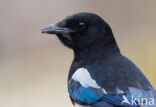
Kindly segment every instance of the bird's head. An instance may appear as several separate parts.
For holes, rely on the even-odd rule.
[[[86,48],[92,45],[95,45],[100,43],[107,44],[114,39],[112,32],[108,24],[101,18],[97,15],[92,13],[78,13],[67,17],[63,20],[55,24],[51,24],[47,26],[46,26],[42,29],[42,33],[52,34],[56,34],[63,44],[70,48],[74,49],[77,48]]]

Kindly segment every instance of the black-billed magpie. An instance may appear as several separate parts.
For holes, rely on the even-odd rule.
[[[156,93],[154,89],[150,83],[141,71],[137,68],[135,64],[121,54],[110,27],[102,18],[95,14],[86,12],[81,12],[83,13],[78,13],[67,17],[63,20],[55,24],[48,25],[42,29],[42,33],[56,34],[60,41],[66,46],[72,49],[74,53],[74,59],[71,66],[68,79],[68,90],[71,100],[75,107],[156,107],[155,101],[156,99]]]

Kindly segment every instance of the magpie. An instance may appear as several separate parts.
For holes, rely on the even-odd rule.
[[[72,102],[75,107],[156,107],[155,101],[156,99],[156,92],[155,90],[148,80],[135,64],[127,58],[121,54],[120,50],[115,39],[112,31],[109,25],[99,16],[95,14],[87,12],[80,12],[82,13],[77,13],[67,17],[63,20],[55,24],[51,24],[44,27],[41,31],[43,33],[52,34],[56,34],[60,41],[66,46],[72,49],[74,54],[74,58],[70,68],[68,79],[68,90],[70,98]]]

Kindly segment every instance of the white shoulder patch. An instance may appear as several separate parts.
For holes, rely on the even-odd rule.
[[[92,79],[87,69],[85,68],[80,68],[76,70],[72,77],[72,79],[73,79],[78,82],[83,86],[87,88],[88,87],[101,88],[96,82],[94,79]]]

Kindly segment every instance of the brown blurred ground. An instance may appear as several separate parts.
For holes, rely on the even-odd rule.
[[[68,97],[67,88],[66,84],[68,71],[73,57],[72,51],[64,47],[58,40],[55,36],[51,35],[42,35],[39,30],[46,24],[54,23],[73,13],[85,11],[93,12],[98,14],[104,18],[108,22],[112,28],[115,35],[117,41],[123,54],[130,58],[130,59],[136,63],[139,67],[146,75],[156,88],[156,19],[156,6],[155,8],[156,0],[101,0],[97,1],[89,0],[1,0],[0,3],[0,107],[72,107],[72,106]]]

